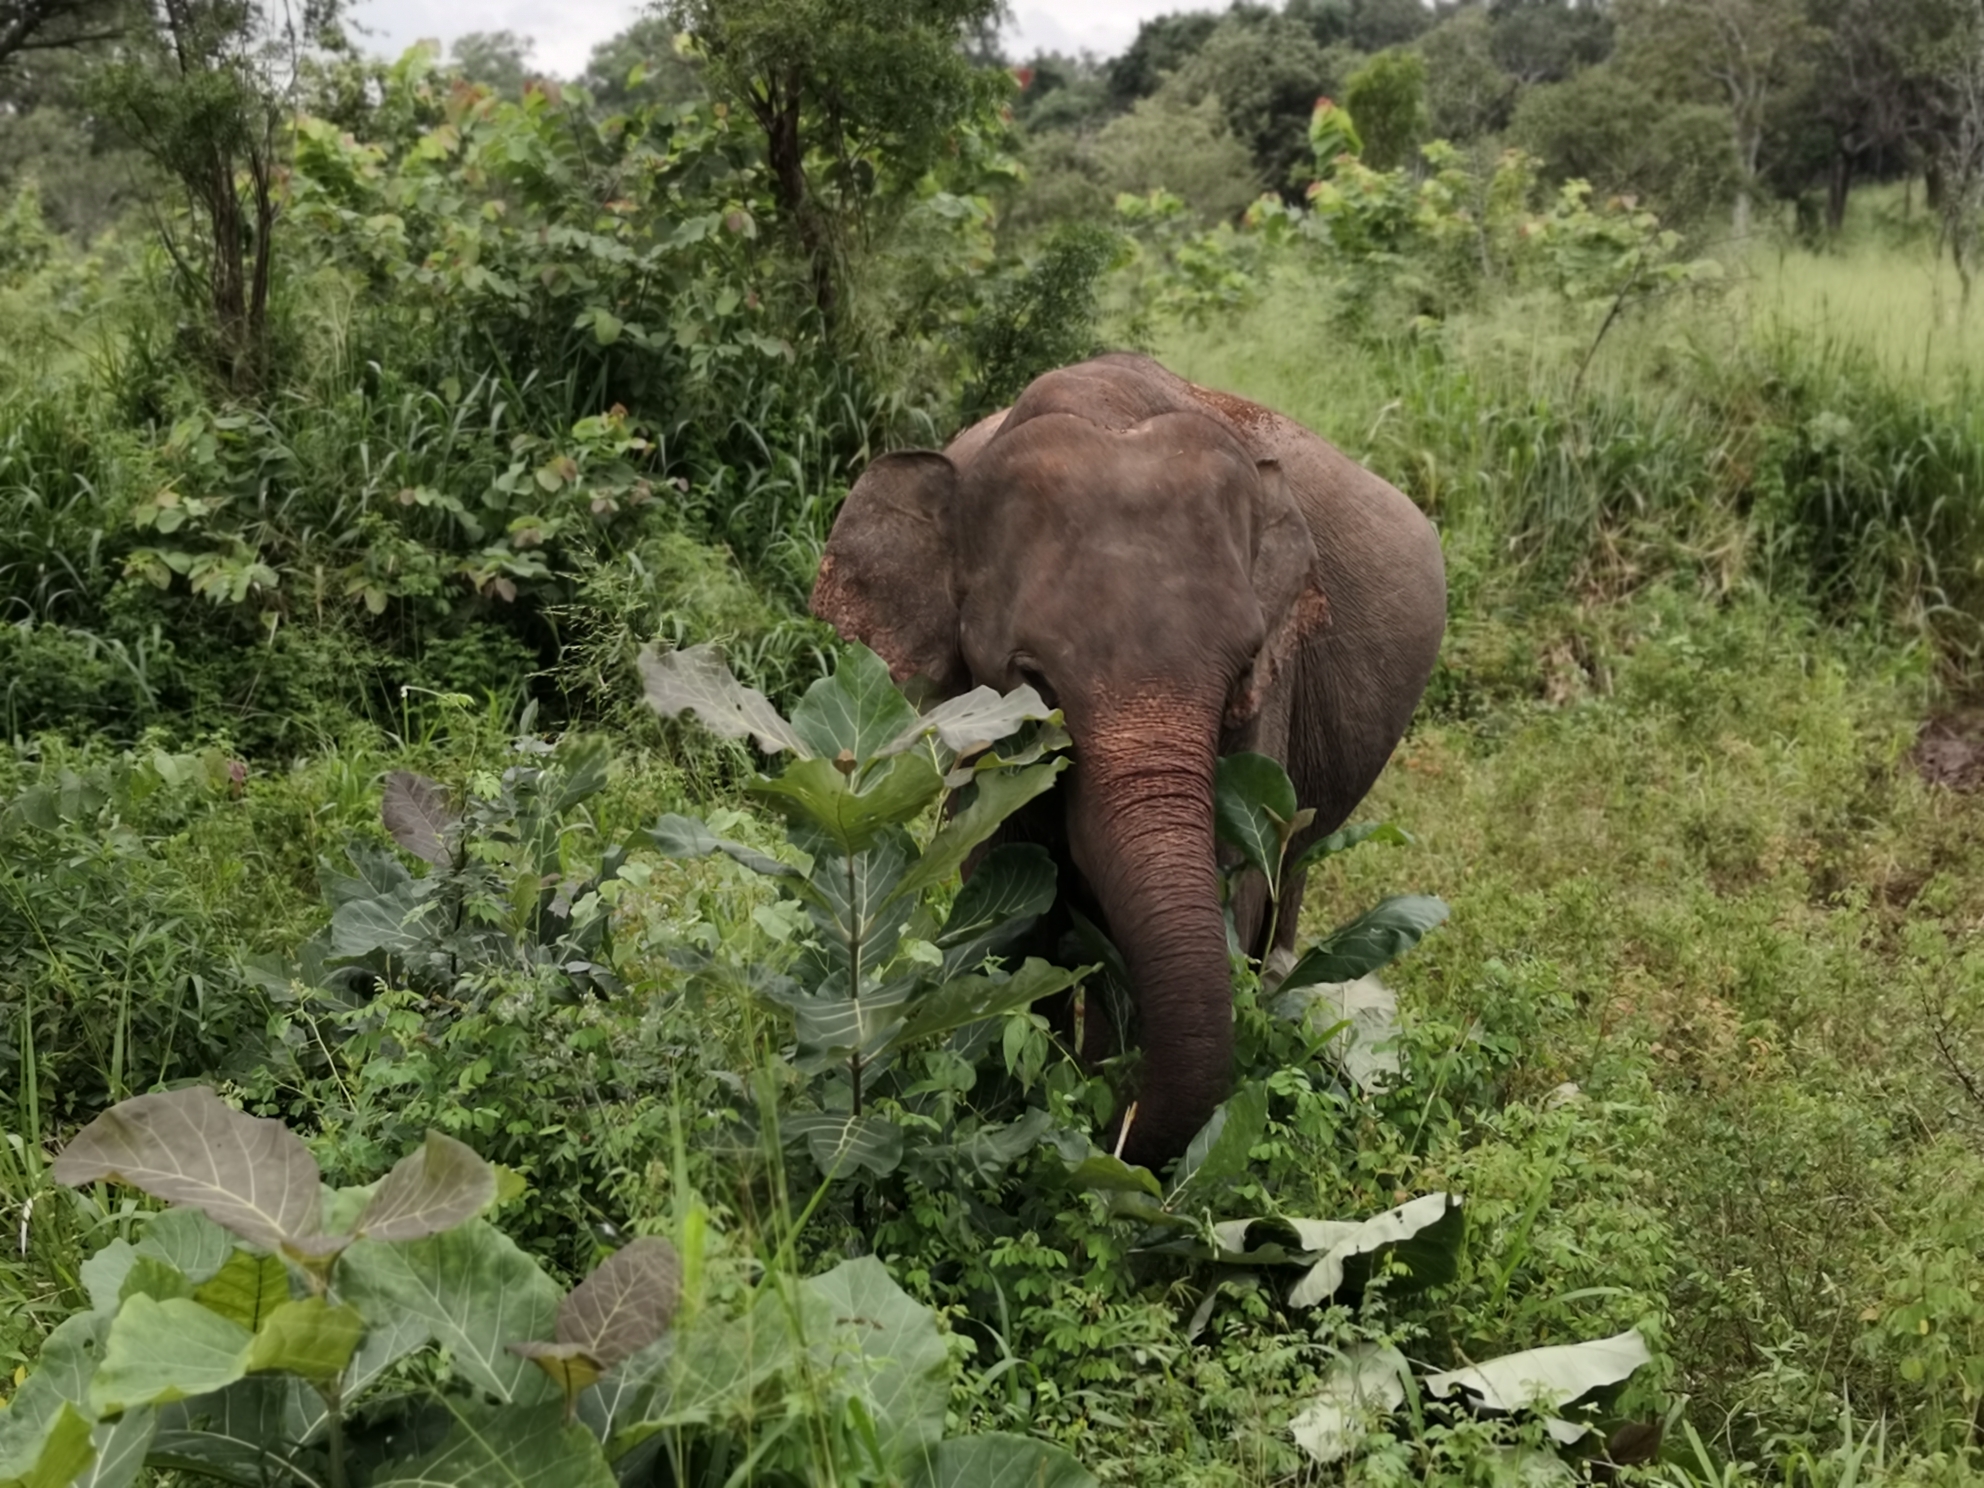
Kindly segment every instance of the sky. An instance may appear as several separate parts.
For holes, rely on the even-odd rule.
[[[457,0],[357,0],[347,15],[367,32],[361,39],[369,49],[394,57],[420,39],[431,38],[447,43],[463,32],[509,30],[534,39],[533,62],[554,75],[571,76],[582,70],[593,46],[629,25],[642,7],[634,0],[482,0],[473,6]],[[1008,54],[1021,58],[1041,49],[1073,53],[1086,49],[1103,56],[1115,55],[1128,45],[1142,19],[1172,10],[1222,7],[1191,0],[1011,0],[1015,19],[1003,33]]]

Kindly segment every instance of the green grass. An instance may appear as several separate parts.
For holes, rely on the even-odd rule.
[[[1912,250],[1862,242],[1841,258],[1786,253],[1713,303],[1666,305],[1616,330],[1572,393],[1590,326],[1514,304],[1447,326],[1432,344],[1359,344],[1336,334],[1328,297],[1291,275],[1236,326],[1175,334],[1165,349],[1179,370],[1302,418],[1415,494],[1442,524],[1456,600],[1426,716],[1360,813],[1398,820],[1422,841],[1411,855],[1354,856],[1315,887],[1315,929],[1382,892],[1437,891],[1455,906],[1452,924],[1398,972],[1419,1015],[1464,1025],[1507,1003],[1509,977],[1538,990],[1537,1019],[1503,1093],[1513,1110],[1535,1109],[1566,1080],[1615,1117],[1650,1223],[1640,1237],[1666,1309],[1669,1346],[1691,1425],[1766,1480],[1845,1472],[1853,1420],[1880,1426],[1891,1481],[1967,1481],[1984,1383],[1983,1267],[1971,1239],[1984,1224],[1984,1112],[1974,1088],[1984,970],[1973,941],[1984,906],[1984,803],[1924,787],[1905,758],[1919,724],[1951,684],[1970,685],[1983,480],[1974,388],[1983,344]]]
[[[1624,608],[1530,624],[1507,641],[1540,651],[1542,697],[1508,703],[1467,724],[1433,723],[1414,734],[1366,806],[1421,836],[1410,861],[1354,859],[1316,887],[1324,915],[1408,878],[1454,904],[1451,927],[1400,973],[1418,1007],[1460,1022],[1476,1014],[1487,967],[1514,967],[1560,994],[1559,1017],[1524,1054],[1508,1095],[1529,1106],[1567,1079],[1598,1103],[1645,1075],[1656,1097],[1650,1146],[1630,1152],[1671,1254],[1664,1269],[1672,1353],[1697,1426],[1750,1456],[1829,1428],[1843,1404],[1888,1421],[1891,1447],[1927,1454],[1965,1446],[1983,1340],[1966,1305],[1915,1330],[1934,1268],[1955,1266],[1958,1293],[1984,1285],[1984,1265],[1964,1238],[1984,1223],[1984,1109],[1964,1090],[1934,1033],[1948,1016],[1957,1059],[1975,1060],[1980,967],[1970,941],[1984,902],[1984,802],[1929,790],[1903,758],[1926,695],[1919,667],[1881,648],[1843,644],[1776,608],[1744,602],[1721,611],[1661,589]]]

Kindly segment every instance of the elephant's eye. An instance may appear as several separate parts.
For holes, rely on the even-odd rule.
[[[1060,706],[1054,689],[1030,659],[1015,659],[1014,667],[1021,681],[1035,690],[1050,709]]]

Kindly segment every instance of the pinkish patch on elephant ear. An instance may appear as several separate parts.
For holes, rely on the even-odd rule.
[[[946,692],[969,685],[958,649],[956,603],[949,584],[950,560],[944,512],[955,480],[954,466],[939,453],[915,451],[885,455],[872,462],[852,489],[835,522],[810,601],[812,612],[833,626],[844,639],[864,643],[886,661],[898,683],[922,674]]]
[[[1305,638],[1330,623],[1330,609],[1325,592],[1312,574],[1310,583],[1302,590],[1279,624],[1264,643],[1251,669],[1238,681],[1228,701],[1224,723],[1234,728],[1254,718],[1260,711],[1277,676],[1292,662]]]
[[[917,654],[916,637],[890,625],[885,610],[864,596],[862,583],[844,575],[844,568],[831,552],[823,557],[809,606],[814,614],[831,625],[842,638],[866,645],[888,664],[892,679],[900,684],[927,670],[927,659]]]

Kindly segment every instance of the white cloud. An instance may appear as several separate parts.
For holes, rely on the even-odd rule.
[[[510,30],[534,39],[533,62],[555,76],[572,76],[583,69],[593,46],[627,27],[645,8],[635,0],[487,0],[472,6],[456,0],[357,0],[348,14],[370,33],[359,38],[370,50],[394,57],[423,37],[449,43],[464,32]],[[1018,0],[1015,22],[1005,31],[1006,51],[1019,58],[1041,49],[1075,53],[1086,49],[1106,58],[1121,52],[1131,42],[1142,19],[1182,8],[1214,8],[1187,0],[1072,0],[1051,9],[1035,0]]]

